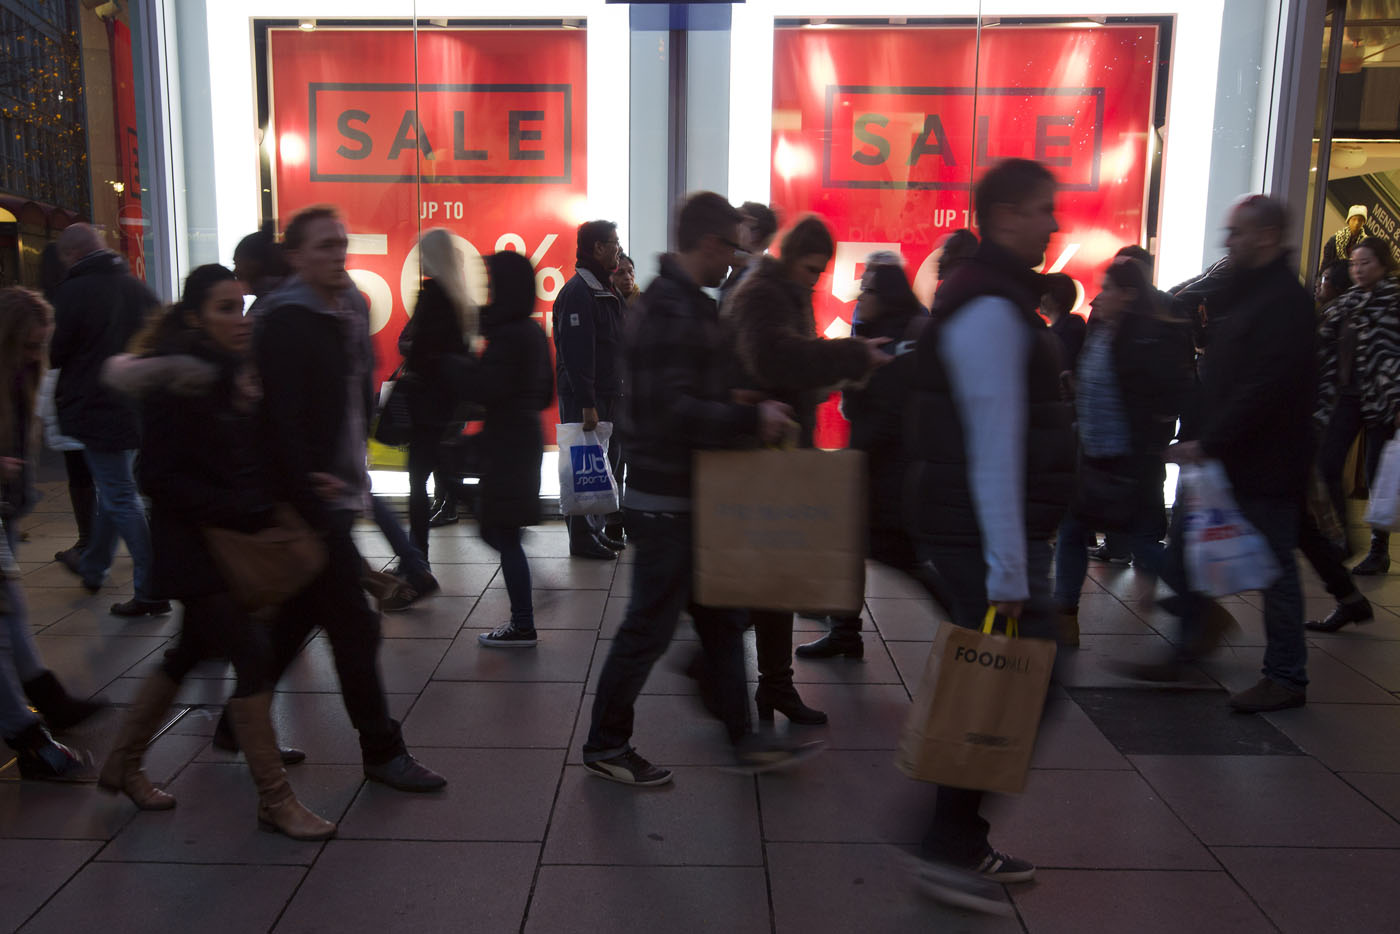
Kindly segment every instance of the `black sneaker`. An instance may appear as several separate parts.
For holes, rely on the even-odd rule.
[[[997,883],[1015,883],[1031,881],[1035,877],[1036,867],[1026,860],[1014,858],[989,847],[987,854],[975,866],[969,867],[976,873],[987,880]]]
[[[481,644],[486,646],[507,648],[522,647],[533,647],[537,645],[537,636],[535,630],[525,631],[516,628],[513,623],[508,622],[490,632],[479,634],[478,639]]]
[[[923,862],[920,867],[917,880],[920,891],[941,904],[991,915],[1010,916],[1014,914],[1014,907],[1006,898],[1002,886],[967,869],[943,862]]]
[[[111,614],[116,616],[132,618],[144,616],[156,616],[169,614],[172,608],[170,602],[165,600],[151,601],[132,598],[131,600],[112,605],[110,609]]]
[[[654,766],[630,748],[628,751],[608,759],[584,763],[586,770],[599,777],[619,783],[640,786],[653,786],[668,783],[673,779],[671,770]]]

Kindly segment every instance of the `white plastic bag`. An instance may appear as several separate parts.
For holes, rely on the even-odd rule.
[[[607,457],[608,445],[613,427],[611,422],[600,422],[594,431],[584,431],[580,422],[557,425],[557,442],[559,450],[560,510],[562,515],[605,515],[618,511],[620,502],[618,489]]]
[[[1369,499],[1364,521],[1375,529],[1394,530],[1400,523],[1400,439],[1391,439],[1383,448],[1376,477],[1370,484]]]
[[[1212,597],[1221,597],[1247,590],[1265,589],[1279,577],[1281,571],[1267,540],[1243,516],[1233,498],[1231,487],[1223,467],[1218,461],[1210,460],[1198,465],[1184,465],[1181,470],[1181,484],[1184,494],[1180,506],[1186,510],[1183,523],[1185,571],[1192,591]]]

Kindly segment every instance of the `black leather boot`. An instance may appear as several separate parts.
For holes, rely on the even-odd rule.
[[[47,670],[34,678],[22,683],[23,692],[38,711],[51,730],[60,732],[80,723],[109,706],[105,699],[97,698],[91,700],[76,698],[69,694],[52,672]]]
[[[1370,549],[1366,557],[1350,570],[1354,576],[1377,576],[1387,574],[1390,568],[1389,545],[1389,533],[1373,531],[1371,540]]]
[[[831,629],[828,634],[812,642],[797,646],[795,650],[795,656],[806,659],[824,659],[842,657],[859,660],[863,658],[863,642],[861,636],[861,621],[859,616],[853,617],[831,617]]]
[[[1324,620],[1305,622],[1305,629],[1321,632],[1336,632],[1348,624],[1357,624],[1370,622],[1374,615],[1371,604],[1366,599],[1339,602],[1333,610]]]
[[[806,725],[819,725],[827,722],[827,716],[824,712],[807,707],[802,701],[793,683],[791,666],[793,621],[792,613],[758,612],[751,613],[755,632],[756,652],[760,676],[755,698],[760,720],[772,721],[774,710],[781,711],[791,722]]]
[[[211,741],[214,747],[227,752],[240,752],[240,746],[230,718],[230,710],[226,705],[217,724]],[[278,747],[283,765],[292,765],[302,763],[307,757],[304,751],[291,747]]]

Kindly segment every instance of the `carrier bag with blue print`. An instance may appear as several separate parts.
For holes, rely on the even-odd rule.
[[[560,510],[562,515],[606,515],[616,512],[620,507],[619,491],[607,457],[608,447],[613,428],[611,422],[599,422],[595,430],[585,431],[579,422],[557,425],[557,441],[559,454]]]

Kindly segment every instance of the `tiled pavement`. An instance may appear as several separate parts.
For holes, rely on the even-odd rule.
[[[290,774],[304,801],[341,824],[338,840],[300,844],[255,830],[253,790],[240,760],[210,749],[211,714],[231,686],[227,671],[210,665],[184,686],[174,722],[154,746],[148,769],[181,799],[177,810],[148,814],[93,789],[18,782],[12,766],[0,772],[0,930],[139,932],[361,931],[612,932],[1217,931],[1395,931],[1400,891],[1400,575],[1361,583],[1379,607],[1374,625],[1311,640],[1312,693],[1307,708],[1256,718],[1227,713],[1224,690],[1254,681],[1263,644],[1258,596],[1231,601],[1242,627],[1185,689],[1148,691],[1105,670],[1102,661],[1166,648],[1167,618],[1140,610],[1132,572],[1095,565],[1082,605],[1083,648],[1064,654],[1028,790],[994,809],[995,843],[1042,866],[1037,883],[1010,888],[1014,919],[981,918],[937,907],[914,890],[906,848],[919,837],[931,792],[895,771],[891,753],[936,627],[931,610],[897,577],[877,568],[869,576],[865,662],[795,663],[805,699],[831,713],[831,725],[803,733],[828,740],[829,752],[795,772],[756,778],[727,773],[722,730],[700,713],[673,666],[694,644],[685,627],[638,704],[638,749],[677,772],[673,786],[632,791],[585,776],[577,759],[598,670],[625,609],[630,566],[571,560],[558,523],[528,533],[541,638],[537,651],[486,651],[475,636],[506,618],[507,602],[491,554],[468,523],[434,532],[433,551],[444,594],[384,621],[383,674],[413,750],[452,782],[443,794],[411,797],[364,783],[324,638],[313,638],[285,680],[274,710],[281,734],[311,755]],[[106,605],[131,593],[129,560],[120,558],[109,589],[89,598],[62,568],[43,560],[73,540],[60,486],[50,485],[46,508],[25,522],[24,577],[37,641],[48,662],[72,687],[126,703],[177,627],[178,616],[127,624],[107,615]],[[69,737],[102,753],[117,712]],[[357,534],[367,556],[387,563],[389,547],[368,527]],[[1305,572],[1311,614],[1329,608],[1319,583]]]

